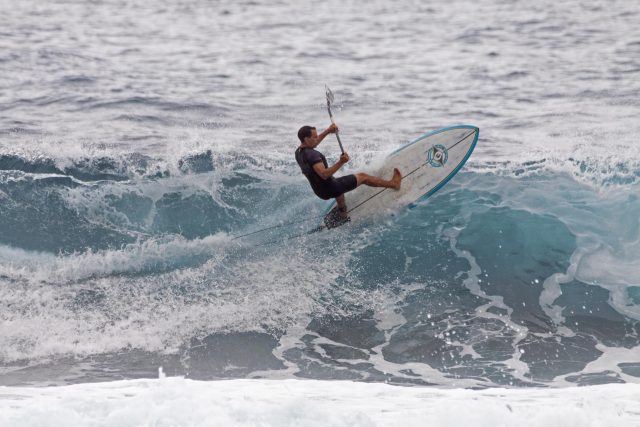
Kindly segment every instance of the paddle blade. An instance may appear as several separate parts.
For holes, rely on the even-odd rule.
[[[334,95],[330,88],[329,87],[325,85],[326,93],[326,97],[328,105],[331,105],[334,101]]]
[[[327,109],[331,120],[335,125],[335,122],[333,114],[331,110],[331,106],[334,100],[334,96],[333,93],[330,88],[326,85],[325,84],[326,93],[327,105]],[[344,149],[341,142],[338,132],[336,131],[335,135],[340,147],[341,152],[344,153]]]

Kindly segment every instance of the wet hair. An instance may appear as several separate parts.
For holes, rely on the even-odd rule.
[[[317,129],[314,127],[305,125],[300,128],[298,132],[298,137],[301,143],[304,143],[304,139],[311,136],[313,130]]]

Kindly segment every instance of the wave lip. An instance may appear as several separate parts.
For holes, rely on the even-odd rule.
[[[58,284],[78,281],[90,278],[95,278],[123,274],[157,273],[181,267],[205,260],[221,250],[229,239],[225,234],[217,234],[200,239],[190,240],[178,235],[170,236],[129,244],[118,250],[91,251],[58,256],[52,254],[31,252],[0,245],[0,273],[15,280],[29,279],[44,283]]]

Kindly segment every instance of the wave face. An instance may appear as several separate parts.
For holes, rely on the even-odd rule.
[[[91,378],[111,366],[120,375],[130,374],[139,361],[160,360],[192,378],[220,378],[256,375],[293,375],[314,378],[342,378],[422,384],[511,385],[634,381],[636,373],[640,322],[637,261],[640,253],[638,184],[603,193],[564,174],[541,173],[526,178],[464,171],[442,191],[409,209],[330,232],[305,235],[317,222],[323,206],[310,196],[304,182],[287,183],[261,179],[258,171],[227,173],[218,186],[209,184],[215,172],[123,181],[83,182],[67,175],[3,172],[2,234],[0,266],[3,320],[0,357],[8,370],[5,382],[45,366],[88,364]],[[236,240],[234,235],[280,224],[286,220],[298,223]]]
[[[0,54],[7,81],[0,94],[0,385],[55,384],[156,376],[160,364],[168,374],[197,379],[299,377],[455,387],[558,386],[640,381],[640,151],[638,143],[639,40],[616,33],[626,25],[633,29],[638,12],[624,2],[593,10],[549,3],[546,10],[524,5],[517,16],[503,3],[465,4],[470,13],[460,16],[448,2],[428,7],[410,2],[391,12],[385,2],[374,2],[364,17],[355,6],[336,4],[309,17],[308,5],[223,5],[197,1],[187,7],[158,3],[127,8],[109,0],[98,5],[56,3],[31,10],[27,1],[6,12],[8,54]],[[377,166],[389,151],[429,130],[462,121],[481,128],[477,149],[461,172],[434,196],[403,209],[327,232],[306,234],[317,225],[326,204],[313,196],[293,159],[298,126],[328,122],[321,103],[323,82],[330,82],[339,99],[338,116],[344,141],[352,156],[347,172]],[[311,34],[300,29],[323,17],[332,21],[336,30]],[[414,32],[416,14],[432,23],[433,38]],[[338,154],[331,138],[321,146],[331,161]],[[134,17],[145,23],[123,33],[122,23]],[[292,27],[283,17],[308,16]],[[576,55],[558,57],[554,52],[569,50]]]

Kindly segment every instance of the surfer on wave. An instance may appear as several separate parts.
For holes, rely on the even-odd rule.
[[[337,133],[338,127],[333,123],[319,135],[316,128],[311,126],[304,126],[299,129],[298,135],[301,145],[295,150],[295,158],[303,173],[307,178],[315,194],[325,200],[336,198],[337,206],[343,217],[347,217],[347,210],[344,193],[351,191],[362,184],[373,187],[383,187],[400,190],[402,175],[398,169],[394,167],[394,174],[392,180],[385,180],[381,178],[363,173],[356,173],[336,178],[332,176],[350,159],[347,153],[343,152],[338,162],[329,167],[324,155],[315,149],[329,133]]]

